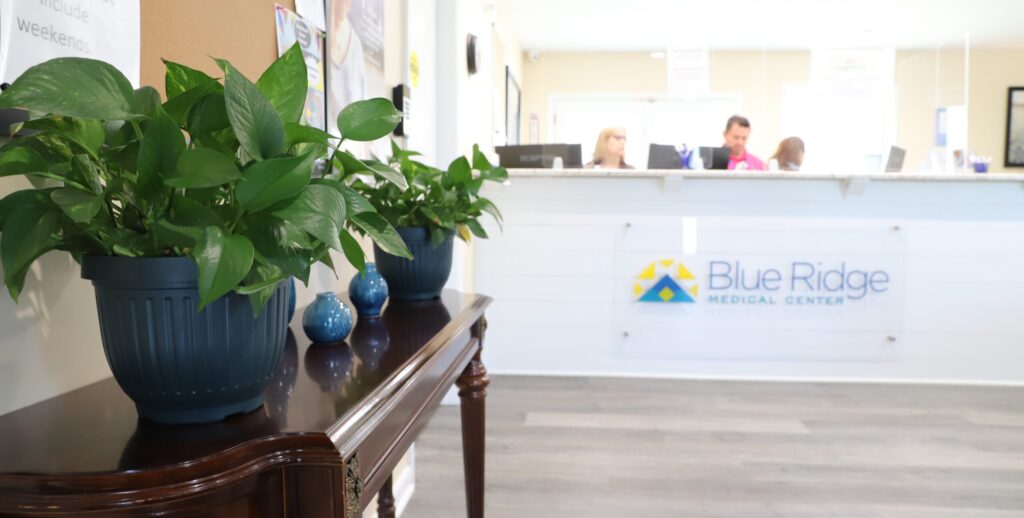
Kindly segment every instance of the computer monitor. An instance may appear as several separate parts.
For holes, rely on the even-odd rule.
[[[901,172],[906,152],[906,150],[893,145],[890,149],[885,168],[885,172]]]
[[[581,144],[542,144],[537,145],[497,146],[495,151],[499,154],[499,165],[507,168],[552,168],[556,158],[561,158],[563,168],[582,168],[582,155]]]
[[[731,151],[726,147],[700,147],[699,150],[705,169],[720,170],[728,169],[729,159]]]
[[[647,169],[681,169],[682,165],[679,153],[674,146],[669,145],[651,144],[649,150]]]

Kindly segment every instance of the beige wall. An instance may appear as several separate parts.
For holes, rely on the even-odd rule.
[[[969,117],[968,131],[969,145],[973,151],[993,157],[993,170],[1004,170],[1008,87],[1013,86],[1024,86],[1024,49],[978,49],[971,52],[970,68]],[[1014,172],[1021,169],[1009,169]]]
[[[666,94],[667,74],[665,59],[652,59],[648,52],[612,52],[607,53],[544,53],[536,60],[524,59],[523,112],[523,135],[527,134],[530,114],[537,113],[541,122],[540,133],[541,142],[549,141],[550,95],[570,93]],[[769,155],[781,139],[779,101],[784,83],[807,82],[810,71],[809,53],[803,52],[779,52],[715,51],[710,54],[710,93],[740,93],[743,99],[741,113],[750,118],[754,127],[749,144],[754,153],[763,156]]]
[[[664,60],[652,59],[647,52],[612,52],[608,53],[544,53],[537,60],[524,59],[523,104],[523,135],[526,140],[530,113],[538,114],[541,124],[540,138],[543,143],[549,139],[550,101],[551,95],[568,93],[661,94],[666,92],[666,65]],[[750,118],[754,127],[750,142],[751,151],[763,157],[771,155],[777,142],[782,139],[780,106],[784,84],[808,82],[810,72],[809,52],[713,51],[710,56],[710,85],[712,93],[740,93],[743,99],[741,112]],[[963,49],[949,48],[896,52],[895,79],[897,86],[897,142],[908,149],[905,168],[913,171],[933,150],[936,108],[961,104],[965,101]],[[1005,145],[1006,88],[1012,85],[1024,85],[1024,49],[976,49],[971,52],[970,77],[969,145],[974,152],[992,156],[994,169],[1001,169]]]

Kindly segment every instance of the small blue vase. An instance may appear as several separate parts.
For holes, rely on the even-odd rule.
[[[380,316],[382,308],[388,296],[388,285],[383,276],[378,272],[374,263],[366,263],[363,274],[357,273],[351,280],[348,289],[350,300],[355,307],[358,315],[364,317],[376,317]]]
[[[294,316],[296,308],[296,290],[295,277],[290,277],[288,283],[288,298],[287,317],[287,321],[290,322]]]
[[[316,300],[305,309],[302,322],[304,331],[308,338],[316,343],[328,343],[339,342],[345,339],[352,329],[353,323],[353,317],[348,307],[341,302],[333,292],[318,293]]]

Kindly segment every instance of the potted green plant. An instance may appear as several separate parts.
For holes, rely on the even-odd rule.
[[[15,192],[0,200],[0,250],[5,286],[16,301],[31,263],[50,250],[66,251],[82,264],[82,275],[95,285],[102,340],[111,370],[142,416],[168,423],[211,421],[256,408],[280,358],[287,329],[285,279],[296,277],[305,283],[315,262],[332,265],[329,250],[338,250],[361,268],[363,251],[346,227],[359,229],[392,254],[410,257],[400,237],[359,193],[334,178],[314,178],[314,164],[329,153],[332,140],[325,132],[298,124],[305,103],[307,70],[297,45],[278,58],[254,84],[225,60],[217,60],[224,81],[178,63],[166,62],[165,102],[151,86],[134,90],[127,79],[110,64],[89,59],[58,58],[28,69],[0,97],[0,108],[27,108],[34,118],[15,129],[17,137],[0,147],[0,176],[28,174],[35,188]],[[387,135],[402,118],[387,99],[374,99],[347,106],[338,118],[347,139],[369,141]],[[334,150],[334,158],[348,153]]]
[[[379,214],[398,231],[414,259],[398,256],[389,250],[375,245],[374,254],[378,269],[387,281],[392,298],[407,300],[424,300],[438,297],[450,274],[452,263],[453,238],[457,235],[468,243],[473,236],[484,238],[489,237],[478,219],[487,213],[500,224],[502,217],[494,203],[479,194],[485,181],[503,182],[509,177],[507,171],[490,163],[478,147],[474,145],[472,163],[465,157],[458,157],[445,171],[415,160],[419,153],[402,150],[392,142],[392,156],[387,164],[371,161],[370,166],[378,169],[385,168],[400,172],[408,187],[403,189],[400,181],[386,182],[357,180],[351,185],[366,197]]]

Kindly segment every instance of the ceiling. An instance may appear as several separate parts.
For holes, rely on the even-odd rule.
[[[1024,0],[599,0],[489,0],[498,4],[498,14],[517,36],[523,49],[529,51],[646,51],[676,47],[706,47],[716,49],[805,49],[815,47],[892,47],[907,49],[963,46],[965,34],[970,34],[971,46],[1024,46]]]

